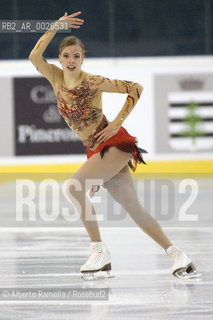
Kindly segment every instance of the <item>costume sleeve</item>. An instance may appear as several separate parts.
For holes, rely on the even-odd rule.
[[[53,64],[49,64],[43,56],[43,53],[50,42],[54,36],[56,32],[56,31],[52,30],[48,30],[38,41],[35,46],[31,52],[29,56],[29,58],[33,65],[35,66],[39,73],[41,73],[44,77],[48,79],[50,83],[54,86],[56,77],[56,74],[60,75],[59,74],[62,70]]]
[[[136,104],[143,90],[143,88],[140,84],[133,82],[124,80],[110,79],[105,77],[99,76],[94,76],[93,78],[94,84],[97,89],[98,92],[106,92],[123,93],[128,94],[128,95],[125,102],[123,107],[116,117],[113,121],[114,124],[116,128],[119,128],[127,117],[131,112]]]

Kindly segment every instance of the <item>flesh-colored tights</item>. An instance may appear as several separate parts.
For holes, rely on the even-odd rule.
[[[106,188],[113,198],[116,201],[124,208],[140,228],[163,248],[166,249],[172,244],[163,231],[159,224],[142,206],[138,198],[130,171],[127,164],[132,154],[120,150],[116,147],[112,147],[107,151],[106,151],[103,158],[100,157],[100,153],[96,153],[88,159],[72,177],[68,182],[67,187],[67,192],[73,204],[77,210],[86,229],[90,238],[90,241],[101,241],[101,238],[94,208],[88,197],[85,197],[85,193],[91,188],[91,183],[94,185],[100,184],[96,181],[92,181],[89,179],[101,179],[105,188]],[[92,218],[87,216],[89,211],[92,215]]]

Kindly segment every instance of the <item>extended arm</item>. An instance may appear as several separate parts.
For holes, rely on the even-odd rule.
[[[32,63],[42,75],[48,79],[51,83],[54,83],[54,76],[55,72],[58,68],[54,65],[52,64],[48,64],[44,57],[43,58],[43,53],[47,47],[48,45],[55,35],[57,31],[58,23],[65,21],[68,23],[68,27],[76,28],[80,28],[80,26],[83,22],[83,20],[76,18],[75,17],[79,15],[82,12],[77,12],[68,16],[66,12],[65,15],[55,22],[54,27],[50,29],[40,38],[31,52],[29,56],[29,58]]]

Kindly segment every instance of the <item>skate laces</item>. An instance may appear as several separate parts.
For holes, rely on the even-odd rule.
[[[182,255],[182,251],[179,249],[175,247],[170,248],[173,250],[170,252],[168,252],[168,254],[173,262],[175,263]]]
[[[102,249],[100,245],[95,245],[97,246],[92,247],[92,249],[89,256],[87,263],[88,265],[88,263],[92,263],[96,261],[99,257],[102,252]]]

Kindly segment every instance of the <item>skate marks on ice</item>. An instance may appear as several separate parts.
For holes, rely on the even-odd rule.
[[[105,301],[51,301],[20,301],[0,301],[0,318],[6,319],[23,318],[37,320],[42,318],[57,320],[60,313],[60,319],[113,319],[167,319],[171,320],[182,319],[212,319],[213,315],[213,244],[213,232],[190,230],[166,230],[169,236],[188,252],[198,268],[203,274],[202,279],[178,279],[171,274],[171,263],[166,254],[145,235],[135,228],[131,229],[101,229],[102,236],[110,251],[112,260],[112,271],[116,278],[103,279],[98,281],[85,281],[81,279],[80,267],[88,257],[89,249],[89,242],[84,229],[56,229],[51,231],[47,228],[42,230],[29,230],[9,231],[4,230],[0,233],[1,247],[0,251],[1,269],[0,277],[1,287],[11,287],[16,288],[29,287],[75,288],[85,289],[94,288],[107,288],[109,292],[109,300]]]

